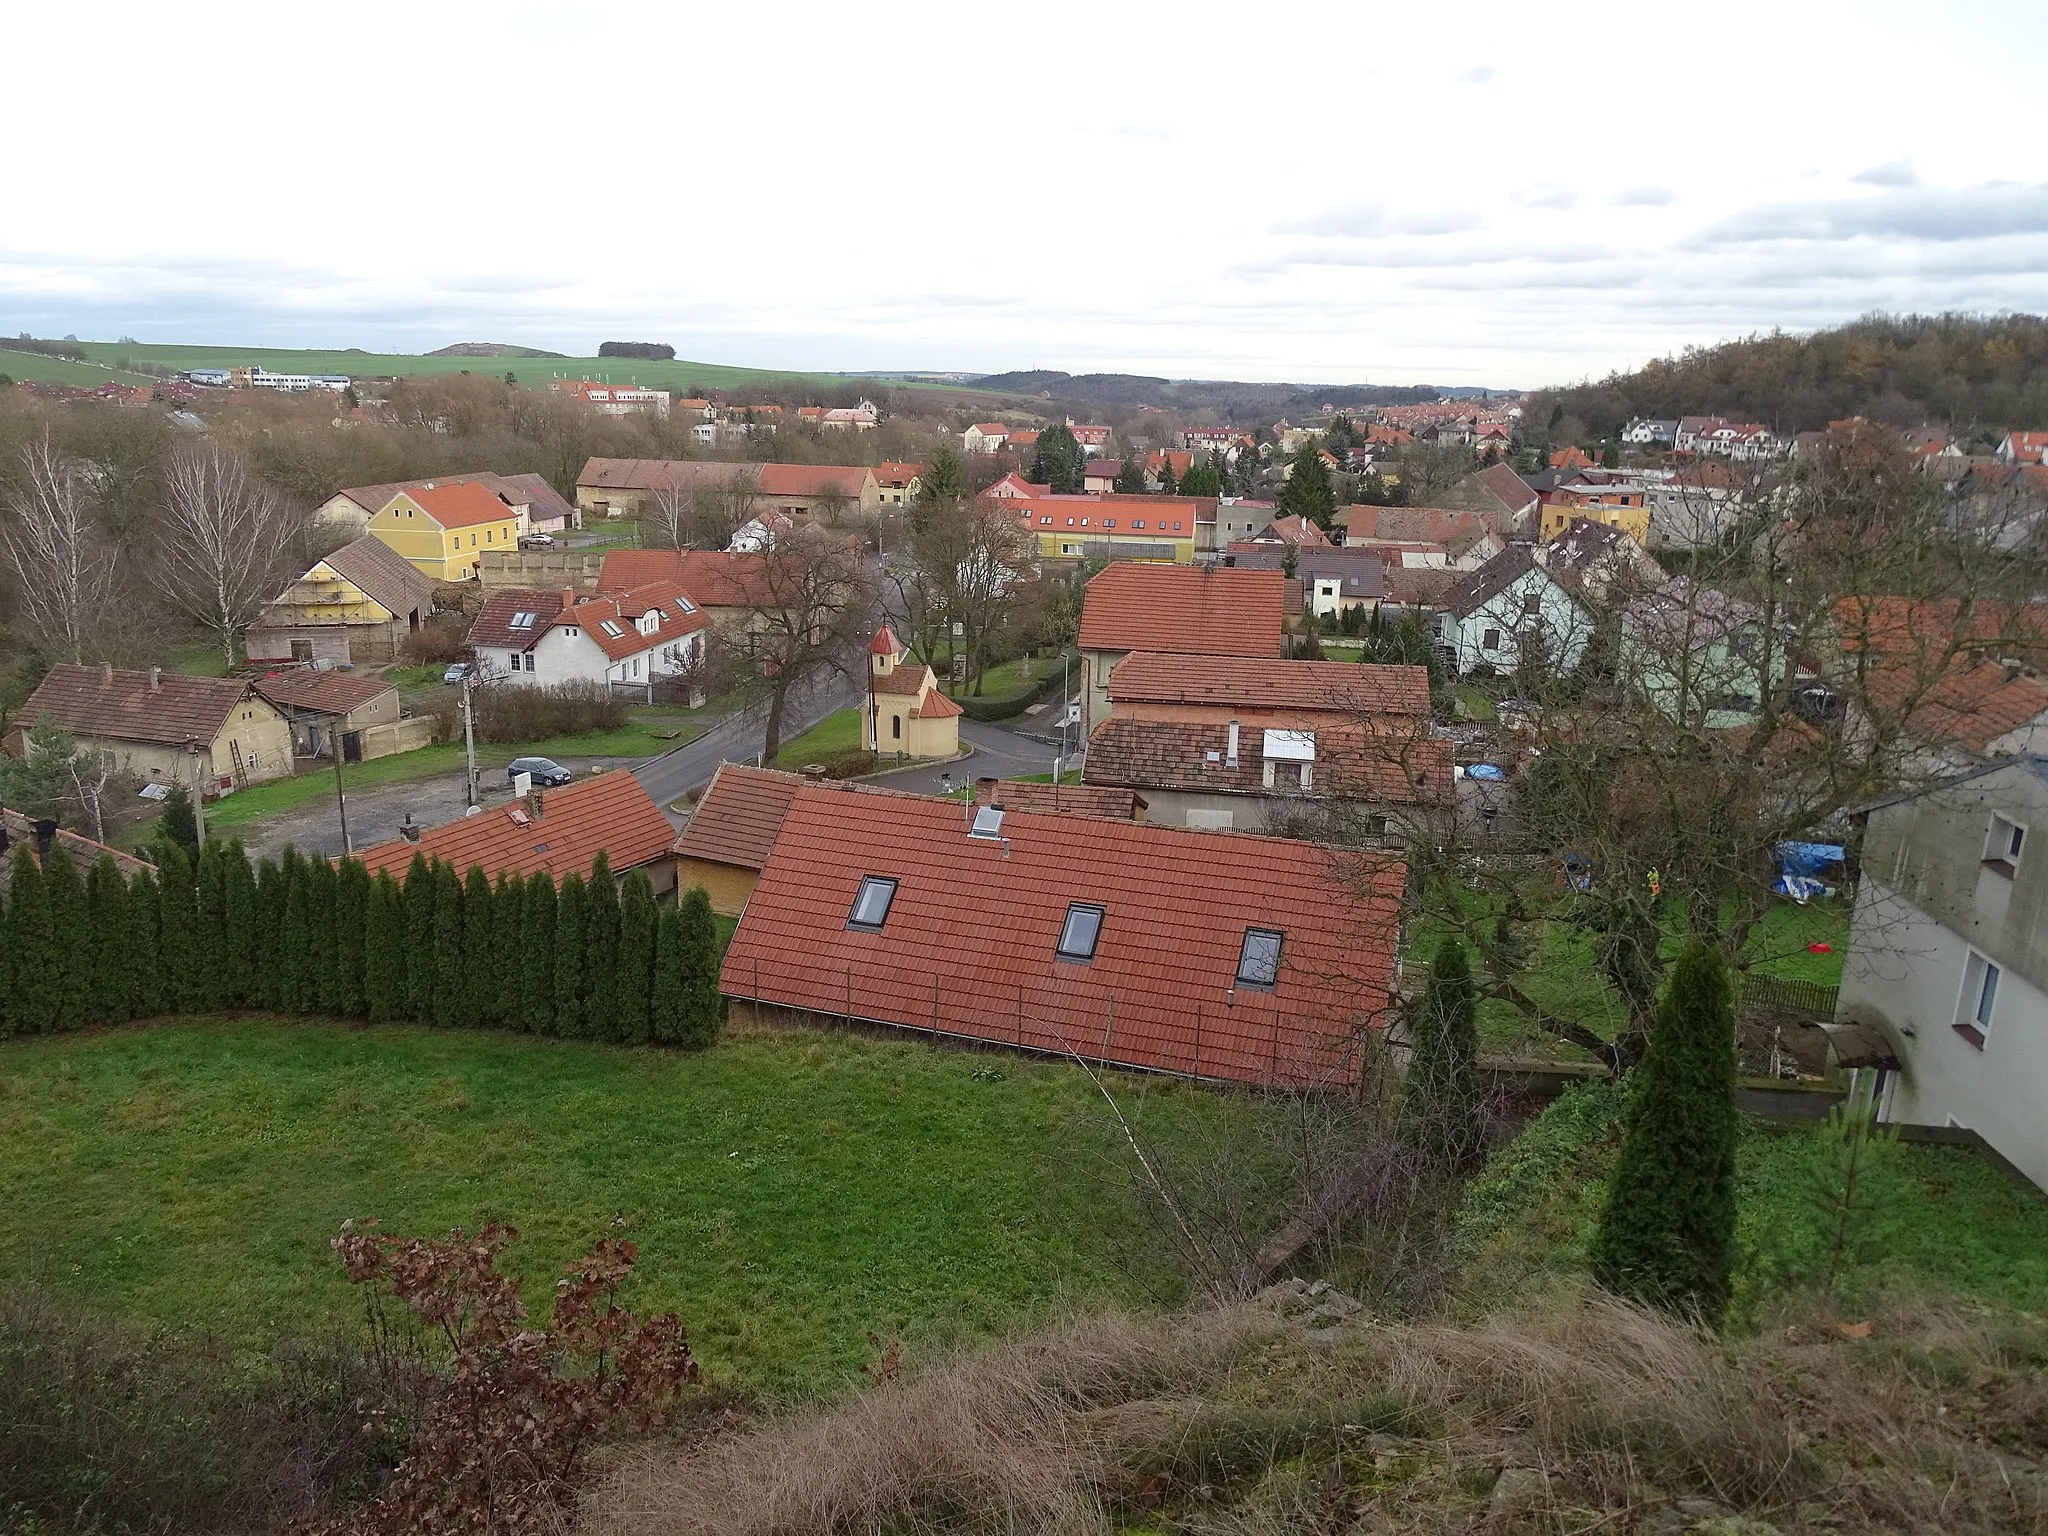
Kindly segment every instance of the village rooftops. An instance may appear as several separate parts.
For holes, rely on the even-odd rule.
[[[1212,565],[1186,566],[1120,561],[1107,566],[1087,583],[1078,643],[1084,651],[1160,651],[1208,655],[1277,657],[1281,654],[1286,581],[1279,571],[1255,571]]]
[[[391,685],[378,678],[332,669],[303,668],[273,673],[255,680],[255,693],[280,708],[343,716],[391,691]]]
[[[76,832],[56,827],[49,821],[40,821],[21,812],[0,807],[0,896],[9,890],[13,848],[26,847],[41,866],[44,856],[45,834],[53,845],[62,846],[82,877],[101,857],[111,857],[124,879],[132,880],[138,872],[155,868],[149,861],[101,844]]]
[[[722,763],[697,802],[688,824],[673,842],[676,855],[759,871],[767,862],[796,792],[806,782],[802,775],[729,763]]]
[[[422,508],[442,529],[453,529],[506,520],[512,515],[512,509],[487,485],[473,481],[425,482],[406,487],[403,493]]]
[[[1453,781],[1453,743],[1430,734],[1425,721],[1406,731],[1389,732],[1365,722],[1345,721],[1311,730],[1240,727],[1234,757],[1229,723],[1111,716],[1091,734],[1084,763],[1084,783],[1127,786],[1139,790],[1292,797],[1302,762],[1310,763],[1313,795],[1388,805],[1435,807],[1449,804]],[[1290,779],[1267,781],[1268,742],[1273,744],[1275,766],[1284,764]]]
[[[923,797],[862,794],[801,785],[724,958],[720,988],[730,998],[1143,1069],[1249,1083],[1333,1085],[1354,1081],[1368,1040],[1388,1023],[1405,867],[1387,856],[1328,852],[1307,843],[1248,836],[1226,837],[1103,818],[1006,811]]]
[[[1257,710],[1316,711],[1340,714],[1394,714],[1428,716],[1430,706],[1427,668],[1420,666],[1134,652],[1118,663],[1110,674],[1109,691],[1113,704],[1141,702],[1219,706]]]
[[[50,670],[15,715],[24,730],[48,714],[60,728],[74,735],[167,745],[213,742],[235,709],[253,690],[248,679],[193,677],[152,668],[146,671],[59,663]]]
[[[478,866],[493,878],[502,873],[525,877],[545,870],[558,881],[572,871],[587,878],[600,851],[605,852],[615,875],[666,856],[674,840],[674,830],[653,800],[629,773],[620,771],[591,776],[562,788],[537,791],[534,799],[513,801],[423,831],[417,842],[401,838],[373,846],[357,855],[372,874],[384,869],[401,880],[415,852],[450,865],[460,874]],[[531,810],[536,798],[541,811],[537,817]]]
[[[673,581],[702,606],[713,608],[743,608],[753,606],[766,592],[766,556],[757,552],[650,550],[611,550],[603,556],[598,581],[600,590],[630,589],[658,581]]]
[[[375,535],[365,535],[323,557],[323,563],[392,615],[402,618],[414,610],[430,611],[434,600],[434,583]]]
[[[1511,546],[1474,571],[1468,573],[1445,589],[1437,599],[1437,607],[1461,619],[1467,617],[1505,591],[1529,571],[1539,569],[1527,545]]]

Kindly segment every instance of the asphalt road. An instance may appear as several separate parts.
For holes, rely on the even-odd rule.
[[[758,704],[722,720],[693,741],[654,758],[641,760],[630,770],[656,803],[666,810],[673,801],[707,783],[722,761],[753,762],[762,747],[766,704]],[[789,741],[837,710],[856,703],[860,695],[852,681],[833,673],[794,693],[786,706],[782,737]]]
[[[936,767],[922,765],[878,775],[866,781],[892,788],[923,793],[940,793],[984,776],[1000,778],[1051,772],[1058,751],[1055,746],[997,724],[976,722],[962,718],[960,729],[961,744],[974,750],[964,759]]]

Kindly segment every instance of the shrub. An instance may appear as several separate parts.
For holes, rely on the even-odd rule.
[[[624,728],[629,719],[627,703],[600,684],[576,683],[537,688],[497,686],[474,691],[475,730],[479,739],[496,743],[515,744]]]
[[[459,616],[439,615],[429,620],[406,636],[400,647],[401,656],[412,665],[447,665],[466,658],[469,653],[466,638],[468,626]]]
[[[1433,958],[1428,981],[1413,1017],[1413,1050],[1404,1086],[1402,1111],[1404,1135],[1434,1161],[1450,1168],[1466,1168],[1483,1150],[1482,1102],[1477,1068],[1476,999],[1466,949],[1456,938],[1446,936]]]

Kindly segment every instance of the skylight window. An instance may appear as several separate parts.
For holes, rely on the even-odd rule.
[[[1074,961],[1088,961],[1093,960],[1106,910],[1100,905],[1076,902],[1069,905],[1056,952],[1059,959]]]
[[[1002,808],[990,805],[977,808],[970,830],[970,836],[986,839],[995,839],[1000,837],[1005,812]]]
[[[615,638],[622,638],[626,632],[615,620],[609,619],[600,620],[600,627],[608,635]]]
[[[848,919],[848,926],[878,931],[883,927],[892,905],[898,882],[892,878],[864,875]]]
[[[674,601],[675,605],[680,612],[686,615],[694,615],[697,611],[696,605],[688,598],[684,596],[678,596]]]
[[[1248,927],[1244,935],[1236,978],[1238,985],[1272,990],[1277,983],[1284,933],[1280,931]]]
[[[538,615],[535,611],[521,610],[512,615],[508,627],[513,630],[527,630],[532,628],[537,621]]]

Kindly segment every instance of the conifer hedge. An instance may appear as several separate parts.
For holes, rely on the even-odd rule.
[[[620,883],[601,857],[588,882],[572,871],[557,889],[549,875],[489,877],[475,866],[466,875],[416,853],[402,882],[347,858],[336,863],[287,848],[280,859],[252,865],[238,842],[209,841],[194,860],[174,842],[157,849],[158,866],[128,880],[110,855],[82,872],[60,841],[40,863],[28,846],[16,846],[8,860],[9,889],[0,905],[0,1038],[116,1023],[168,1013],[239,1008],[462,1028],[498,1028],[620,1043],[709,1044],[721,1018],[716,931],[704,891],[690,891],[677,908],[657,909],[647,876],[634,870]]]

